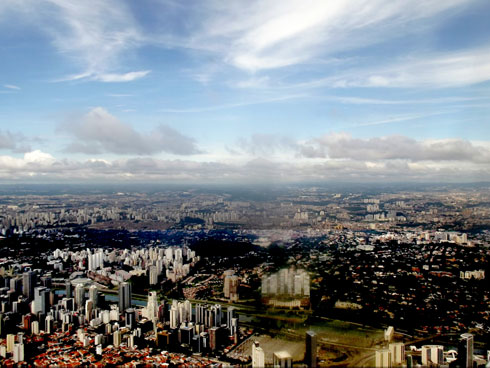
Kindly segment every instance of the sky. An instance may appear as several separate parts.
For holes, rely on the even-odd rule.
[[[490,181],[490,2],[486,0],[335,0],[229,1],[125,0],[1,0],[0,5],[0,183],[35,182],[277,183],[300,182],[467,182]]]

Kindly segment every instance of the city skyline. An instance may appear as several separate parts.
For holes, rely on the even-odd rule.
[[[417,5],[412,2],[365,1],[361,3],[312,1],[258,2],[234,2],[230,5],[215,1],[180,3],[172,1],[104,1],[100,2],[8,0],[0,4],[0,37],[2,74],[0,78],[0,183],[23,182],[106,182],[110,181],[192,183],[269,183],[331,181],[366,182],[394,181],[435,182],[474,182],[490,180],[490,144],[488,90],[490,75],[489,4],[482,0],[426,1]]]

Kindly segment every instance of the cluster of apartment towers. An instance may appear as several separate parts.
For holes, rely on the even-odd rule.
[[[445,353],[443,345],[424,345],[419,349],[415,349],[409,353],[405,353],[405,344],[402,342],[391,342],[394,334],[394,328],[391,326],[385,330],[385,341],[389,343],[388,348],[377,350],[375,354],[375,368],[390,368],[400,366],[413,367],[417,365],[416,358],[419,359],[423,367],[449,367],[474,368],[473,342],[473,335],[469,333],[465,333],[460,336],[458,351],[450,350]]]
[[[305,349],[304,364],[310,368],[317,368],[317,334],[313,331],[307,331],[305,335]],[[263,349],[258,341],[254,341],[252,345],[252,368],[263,368],[271,364],[267,364],[265,357],[266,352]],[[292,368],[292,357],[290,353],[286,351],[277,351],[272,353],[272,366],[275,368]]]

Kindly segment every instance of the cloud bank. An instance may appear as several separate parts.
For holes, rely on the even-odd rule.
[[[152,131],[148,133],[140,133],[128,124],[121,121],[101,107],[97,107],[82,116],[72,116],[70,120],[60,125],[60,131],[72,137],[72,142],[66,147],[65,151],[92,154],[110,153],[127,155],[131,154],[140,155],[149,155],[164,152],[177,155],[193,155],[201,152],[193,138],[186,136],[166,125],[159,125]]]
[[[312,139],[300,146],[300,153],[303,157],[360,160],[371,161],[394,160],[407,160],[412,162],[425,161],[452,161],[469,162],[490,165],[490,149],[486,147],[476,146],[467,140],[459,139],[432,140],[418,141],[412,138],[398,135],[365,139],[353,138],[350,134],[340,133],[331,133],[319,138]]]
[[[417,140],[402,136],[377,137],[366,139],[355,138],[345,133],[332,133],[304,142],[296,142],[266,135],[253,137],[238,144],[229,159],[206,161],[155,158],[146,156],[123,158],[111,160],[93,158],[85,160],[59,159],[39,150],[25,153],[23,157],[0,156],[0,181],[101,181],[122,180],[139,182],[152,181],[164,182],[223,183],[292,182],[332,181],[369,182],[424,181],[459,182],[490,181],[490,142],[477,143],[459,139],[435,140]],[[142,154],[144,149],[137,145],[123,151],[134,150]]]

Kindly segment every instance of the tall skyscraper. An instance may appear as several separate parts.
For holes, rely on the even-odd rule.
[[[47,311],[50,305],[50,289],[47,288],[43,286],[40,286],[35,288],[34,297],[34,304],[33,311],[34,313],[38,313],[40,312],[44,314],[48,312]]]
[[[158,282],[158,268],[155,266],[151,266],[149,270],[149,285],[156,285]]]
[[[396,343],[393,343],[389,344],[389,348],[391,355],[391,361],[393,365],[401,364],[405,362],[405,347],[404,343],[400,342]]]
[[[471,368],[473,367],[473,335],[468,333],[462,334],[459,342],[458,353],[458,361],[460,367]]]
[[[17,343],[19,344],[14,344],[13,357],[14,362],[17,363],[24,361],[24,344],[22,343]]]
[[[32,271],[28,271],[23,274],[23,295],[27,297],[29,300],[33,300],[34,296],[34,289],[36,282],[36,274]]]
[[[157,293],[155,292],[150,292],[148,296],[148,300],[146,310],[146,314],[148,319],[152,321],[156,321],[158,318],[158,312],[159,312],[158,308],[158,304]]]
[[[184,321],[189,322],[193,321],[192,320],[192,305],[190,301],[189,300],[185,300],[184,303]]]
[[[444,347],[440,345],[423,345],[422,348],[422,365],[426,366],[443,364],[444,358],[443,360],[443,355]]]
[[[65,282],[66,297],[68,298],[72,298],[73,297],[72,286],[71,281],[67,280]]]
[[[170,328],[173,329],[177,328],[179,323],[178,310],[178,309],[177,305],[173,303],[170,310]]]
[[[226,275],[224,278],[224,290],[223,290],[225,298],[229,298],[232,301],[237,301],[238,299],[238,291],[239,281],[238,276],[234,275]]]
[[[226,319],[227,328],[230,328],[232,323],[232,319],[236,317],[236,312],[235,308],[231,306],[227,308],[227,321]]]
[[[392,367],[391,360],[391,354],[389,350],[387,349],[383,349],[381,350],[377,350],[375,354],[375,367],[378,368],[390,368]]]
[[[125,311],[124,316],[125,314],[125,326],[132,330],[136,327],[136,311],[132,308],[127,308]]]
[[[274,367],[285,368],[291,368],[292,366],[292,358],[288,351],[280,351],[278,352],[273,353],[273,365]]]
[[[115,347],[119,347],[120,343],[121,345],[122,339],[121,332],[119,330],[115,330],[113,334],[113,344]]]
[[[76,288],[75,289],[75,304],[77,309],[84,308],[85,306],[85,288],[83,284],[77,284]]]
[[[252,368],[261,368],[265,367],[265,355],[263,349],[259,346],[259,342],[255,341],[252,345]]]
[[[119,284],[119,309],[121,313],[128,308],[130,308],[132,304],[132,289],[131,284],[130,284],[126,282],[123,282]]]
[[[89,289],[89,300],[91,300],[93,304],[93,308],[96,308],[98,303],[98,291],[97,286],[93,285],[91,285]]]
[[[90,321],[92,316],[92,312],[94,308],[94,304],[92,300],[91,299],[87,299],[85,303],[85,317],[87,321]]]
[[[317,364],[317,336],[315,332],[311,331],[307,331],[306,334],[306,340],[305,363],[308,367],[315,368],[316,368]]]

